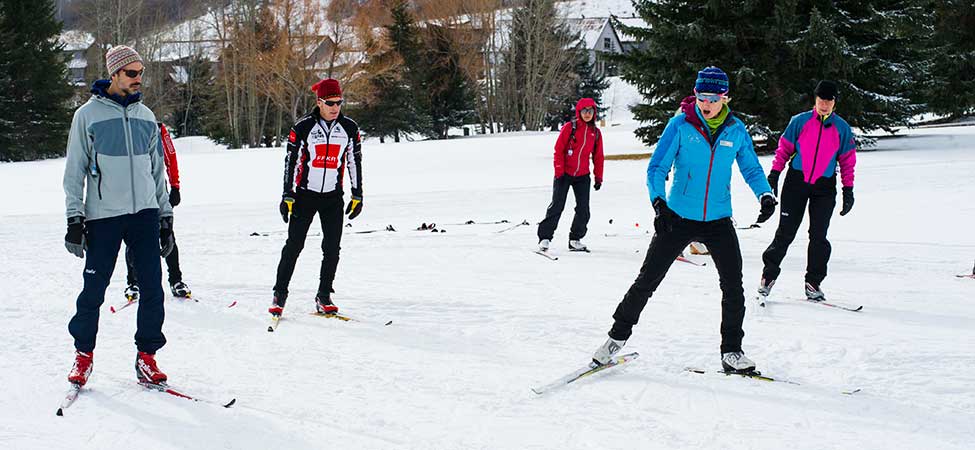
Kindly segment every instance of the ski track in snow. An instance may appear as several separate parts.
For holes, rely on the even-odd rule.
[[[266,333],[271,288],[286,229],[278,215],[281,150],[219,150],[178,144],[184,203],[176,208],[175,229],[184,275],[200,302],[167,299],[166,344],[157,358],[175,388],[215,401],[238,400],[229,410],[143,390],[135,384],[133,369],[136,306],[111,315],[107,305],[121,305],[125,274],[121,256],[105,300],[90,387],[61,418],[53,414],[65,389],[73,344],[66,328],[81,286],[82,261],[63,250],[63,160],[0,165],[0,284],[13,295],[0,305],[0,325],[6,333],[0,352],[0,376],[9,394],[0,397],[0,447],[17,449],[56,448],[130,449],[135,441],[145,448],[419,448],[448,449],[527,448],[811,449],[968,448],[975,435],[975,375],[970,345],[975,341],[975,281],[953,277],[970,267],[973,257],[975,127],[911,130],[908,138],[880,140],[879,149],[858,154],[856,204],[850,216],[832,218],[833,254],[824,288],[830,301],[865,306],[858,314],[801,302],[806,242],[804,225],[789,252],[767,309],[752,301],[761,269],[761,253],[771,240],[775,220],[759,229],[741,231],[747,304],[744,349],[765,374],[797,381],[801,386],[683,372],[685,366],[719,369],[720,294],[715,268],[676,263],[652,298],[625,349],[642,353],[640,359],[539,397],[529,390],[582,366],[606,336],[614,308],[639,270],[653,227],[645,184],[646,161],[607,161],[604,189],[593,193],[588,254],[570,253],[566,247],[572,207],[567,207],[552,246],[557,263],[532,255],[536,225],[550,199],[553,133],[524,133],[457,140],[364,146],[364,214],[345,230],[334,301],[361,323],[311,317],[320,259],[320,237],[309,237],[294,278],[284,317],[276,333]],[[737,174],[732,186],[738,225],[752,223],[759,205]],[[639,150],[629,124],[603,130],[616,149]],[[446,233],[411,231],[422,223],[436,222]],[[469,220],[512,222],[498,225],[445,225]],[[398,232],[353,233],[391,224]],[[495,233],[527,218],[532,225]]]

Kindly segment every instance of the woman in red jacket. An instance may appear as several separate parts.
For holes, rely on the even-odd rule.
[[[554,158],[555,175],[552,201],[547,209],[545,218],[538,226],[539,250],[544,252],[548,250],[564,208],[568,191],[572,188],[576,203],[575,213],[569,235],[569,250],[574,251],[589,251],[580,241],[585,235],[590,217],[589,202],[589,189],[590,177],[589,158],[593,160],[594,189],[598,191],[602,185],[603,163],[604,162],[602,136],[595,123],[596,113],[596,104],[592,98],[581,98],[576,105],[576,118],[562,127],[555,147]]]

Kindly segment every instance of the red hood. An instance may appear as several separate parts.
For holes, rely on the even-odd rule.
[[[702,128],[704,125],[701,121],[696,111],[696,97],[692,95],[687,97],[682,100],[680,108],[685,115],[685,120]]]
[[[581,114],[581,110],[587,107],[593,107],[598,113],[598,109],[595,102],[592,98],[581,98],[577,103],[575,109],[575,113],[576,119],[582,122]],[[595,114],[594,116],[594,122],[595,120]]]

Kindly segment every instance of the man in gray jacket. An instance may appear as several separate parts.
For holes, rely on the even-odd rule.
[[[123,241],[133,250],[135,266],[143,284],[143,294],[139,302],[135,340],[138,351],[135,366],[137,377],[141,383],[159,384],[166,381],[166,375],[158,369],[153,355],[167,342],[161,330],[164,318],[160,255],[165,256],[172,250],[172,210],[166,188],[165,171],[159,133],[154,113],[139,100],[144,66],[140,55],[130,47],[116,45],[107,52],[105,61],[111,80],[98,80],[93,85],[91,98],[75,112],[69,134],[63,184],[66,196],[67,230],[65,245],[69,252],[85,260],[84,287],[76,302],[77,310],[68,327],[76,347],[76,358],[68,380],[78,386],[84,386],[91,371],[100,309]]]

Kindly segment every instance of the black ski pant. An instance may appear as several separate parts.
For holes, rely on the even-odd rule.
[[[831,246],[826,237],[831,217],[836,204],[836,176],[820,178],[814,185],[806,184],[801,170],[789,169],[782,188],[779,224],[772,242],[763,254],[764,269],[763,278],[767,280],[774,280],[780,275],[781,269],[780,265],[801,224],[807,204],[809,212],[809,242],[807,252],[807,264],[805,280],[818,286],[827,276],[827,266],[831,252]]]
[[[580,240],[586,235],[588,222],[590,218],[589,200],[590,196],[590,174],[579,176],[564,175],[554,180],[552,201],[547,209],[545,217],[539,225],[537,233],[539,240],[552,239],[564,209],[569,189],[571,188],[575,197],[575,213],[569,233],[569,240]]]
[[[174,237],[174,244],[171,253],[165,259],[168,271],[168,281],[171,286],[176,283],[182,281],[182,273],[179,266],[179,258],[178,247],[175,241],[175,234]],[[125,253],[125,258],[127,269],[127,285],[139,285],[137,272],[135,268],[133,252],[130,246],[126,246]]]
[[[100,309],[115,266],[122,241],[133,251],[133,263],[142,279],[140,298],[138,306],[135,340],[138,351],[153,354],[167,342],[161,330],[164,319],[164,295],[161,283],[161,272],[158,209],[145,209],[137,213],[86,222],[87,249],[84,273],[84,287],[76,302],[77,310],[68,327],[78,351],[91,352],[95,348]]]
[[[742,278],[742,258],[738,239],[731,218],[705,222],[682,219],[677,219],[671,232],[657,232],[652,239],[639,274],[618,306],[613,316],[615,322],[609,333],[610,337],[617,340],[628,340],[632,332],[632,327],[638,323],[641,312],[677,257],[691,241],[703,242],[710,251],[712,259],[719,273],[719,282],[722,295],[721,348],[721,353],[739,351],[744,334],[742,327],[745,311]]]
[[[344,203],[342,192],[338,191],[323,194],[302,190],[298,190],[289,222],[288,236],[281,253],[281,258],[278,266],[274,292],[280,295],[279,300],[286,298],[290,282],[294,272],[297,259],[304,246],[308,230],[316,215],[319,215],[323,237],[321,246],[323,254],[318,289],[319,294],[328,295],[331,291],[339,259],[340,247],[344,221],[343,212]]]

